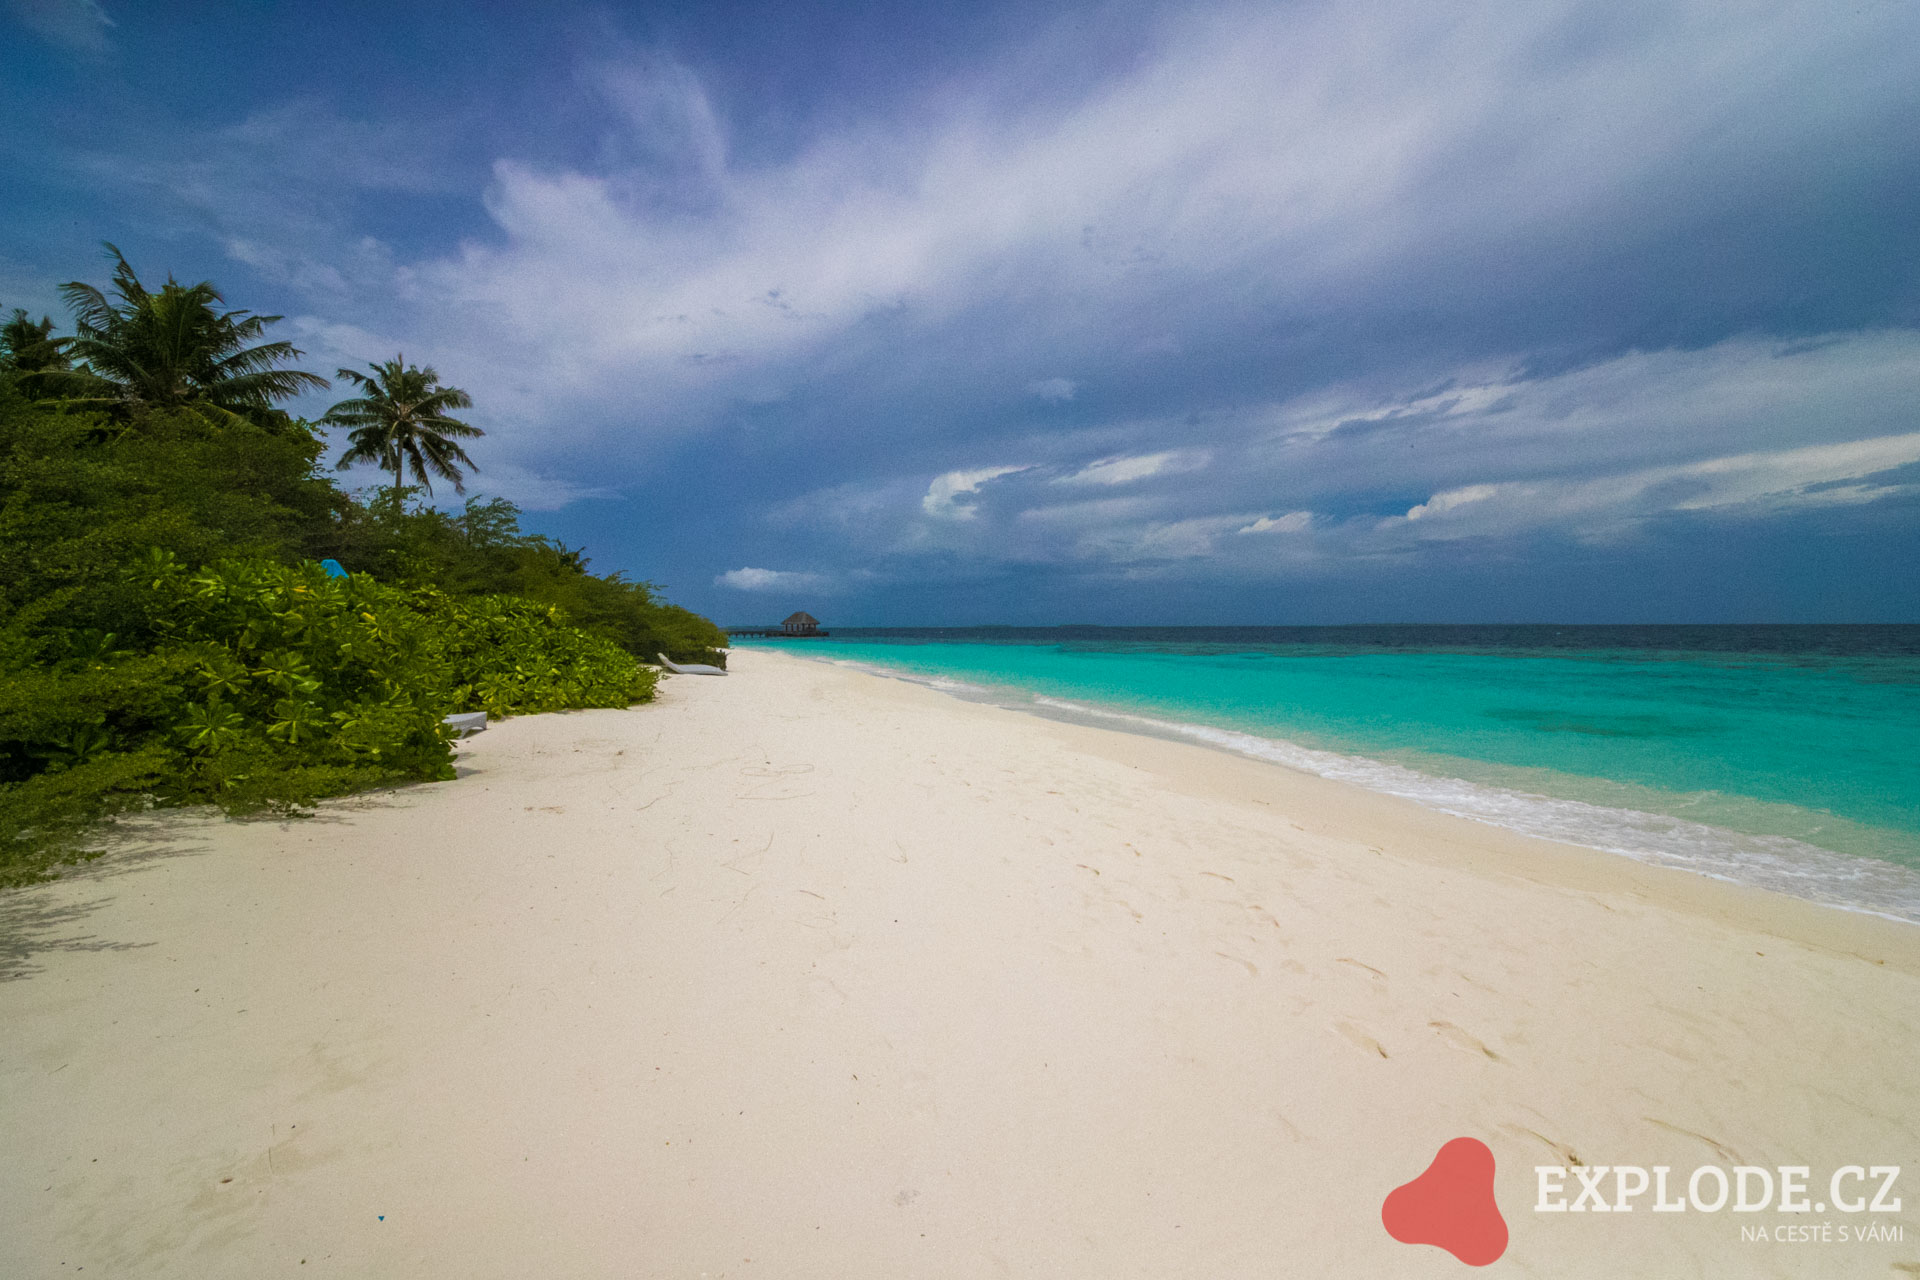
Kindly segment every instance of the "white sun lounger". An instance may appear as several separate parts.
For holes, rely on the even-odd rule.
[[[663,654],[657,654],[658,660],[663,667],[676,674],[688,674],[723,676],[728,673],[721,667],[701,664],[675,664]]]
[[[451,714],[444,717],[444,722],[454,729],[456,736],[463,737],[481,732],[486,729],[488,721],[487,712],[476,712]]]

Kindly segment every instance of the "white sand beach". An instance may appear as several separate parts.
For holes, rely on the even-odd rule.
[[[327,804],[311,821],[240,824],[181,814],[143,820],[125,850],[0,901],[0,1276],[688,1277],[699,1278],[1454,1276],[1468,1269],[1440,1249],[1394,1242],[1380,1225],[1381,1200],[1459,1135],[1491,1147],[1512,1244],[1488,1273],[1531,1277],[1920,1275],[1920,930],[1536,840],[1206,748],[1042,719],[766,649],[735,652],[729,678],[672,677],[652,707],[513,719],[463,746],[461,780]],[[1656,1167],[1810,1166],[1814,1201],[1840,1166],[1901,1166],[1901,1214],[1680,1212],[1534,1213],[1536,1164]],[[1904,1242],[1742,1242],[1743,1224],[1901,1225]]]

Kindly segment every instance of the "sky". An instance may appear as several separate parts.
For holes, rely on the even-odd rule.
[[[528,524],[728,625],[767,622],[804,608],[831,626],[1106,623],[1920,621],[1920,4],[1682,0],[1207,4],[705,2],[581,5],[0,0],[0,304],[63,318],[58,283],[107,280],[100,242],[117,243],[144,279],[213,280],[231,305],[272,314],[318,373],[405,355],[473,395],[475,492],[519,502]],[[289,406],[317,418],[342,390]]]

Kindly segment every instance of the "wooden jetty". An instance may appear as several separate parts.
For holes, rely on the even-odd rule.
[[[818,620],[806,612],[796,612],[776,627],[730,627],[724,629],[729,636],[781,638],[815,638],[829,636],[829,632],[821,628]]]

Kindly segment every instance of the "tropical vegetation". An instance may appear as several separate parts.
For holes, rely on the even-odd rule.
[[[287,341],[256,342],[279,317],[215,309],[224,299],[209,281],[185,287],[170,277],[157,293],[144,287],[120,251],[109,243],[114,301],[96,287],[76,280],[60,287],[74,315],[76,333],[65,352],[78,366],[42,377],[42,384],[79,405],[113,409],[132,416],[151,409],[186,408],[218,424],[244,420],[262,426],[283,426],[291,420],[274,402],[330,385],[317,374],[279,367],[302,354]]]
[[[372,377],[341,367],[338,377],[361,385],[364,395],[335,404],[320,420],[323,425],[349,427],[348,448],[337,464],[341,471],[363,462],[373,462],[393,472],[396,493],[404,484],[403,466],[410,465],[414,478],[431,492],[431,478],[436,475],[452,483],[457,492],[464,492],[462,465],[472,471],[474,465],[456,440],[480,437],[485,432],[448,415],[445,410],[473,406],[466,391],[440,385],[436,371],[406,364],[402,355],[389,362],[371,365]]]
[[[373,786],[452,777],[448,713],[479,709],[497,715],[634,704],[650,698],[657,674],[641,659],[723,660],[724,635],[707,620],[661,601],[654,585],[592,571],[584,553],[521,529],[519,510],[503,499],[472,498],[453,511],[428,504],[419,488],[397,483],[362,499],[335,484],[322,431],[284,411],[280,402],[321,381],[288,366],[298,352],[262,338],[273,319],[228,310],[211,284],[145,290],[115,250],[114,300],[67,286],[77,323],[72,338],[18,310],[0,329],[0,885],[24,883],[98,847],[105,819],[156,805],[214,803],[233,814],[297,812],[321,798]],[[466,406],[464,394],[397,358],[362,380],[363,400],[408,404],[423,472],[459,483],[465,453],[434,453],[424,432],[464,439],[419,410],[437,394],[435,414]],[[372,460],[413,457],[399,444]],[[346,565],[349,577],[330,576],[320,561]]]

